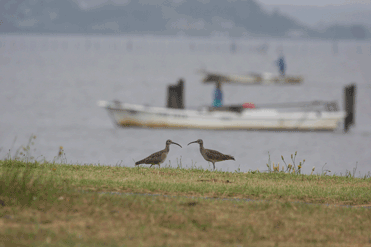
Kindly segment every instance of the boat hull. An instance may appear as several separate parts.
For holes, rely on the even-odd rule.
[[[216,111],[209,111],[205,108],[197,110],[169,109],[169,108],[150,107],[138,105],[110,103],[102,100],[99,105],[106,108],[114,122],[119,126],[124,127],[168,128],[185,129],[199,129],[242,130],[297,130],[304,131],[323,130],[332,131],[338,128],[339,124],[345,118],[345,112],[339,111],[307,111],[281,112],[274,109],[248,109],[244,110],[240,113],[236,112]]]

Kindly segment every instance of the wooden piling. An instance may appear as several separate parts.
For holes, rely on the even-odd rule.
[[[344,88],[344,101],[345,105],[344,108],[346,112],[346,116],[344,120],[344,131],[347,132],[351,126],[355,124],[355,101],[356,85],[354,84],[352,84]]]
[[[168,90],[167,105],[168,108],[183,109],[184,109],[184,96],[183,98],[184,92],[184,80],[182,79],[180,79],[177,85],[172,85],[168,86]]]

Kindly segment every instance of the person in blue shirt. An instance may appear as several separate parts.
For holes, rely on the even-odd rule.
[[[285,75],[286,64],[285,63],[283,54],[282,53],[277,61],[277,63],[279,70],[281,76],[284,77]]]
[[[223,97],[221,89],[221,84],[219,81],[216,85],[216,90],[215,88],[214,96],[213,107],[221,107],[223,104],[222,99]]]

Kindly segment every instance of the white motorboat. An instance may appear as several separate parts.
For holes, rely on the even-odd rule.
[[[238,129],[257,130],[335,130],[344,119],[346,115],[346,111],[330,110],[334,103],[327,103],[321,106],[328,109],[319,110],[318,106],[312,109],[308,108],[300,111],[283,111],[279,109],[261,108],[256,108],[252,109],[246,108],[238,108],[234,106],[230,110],[212,109],[209,107],[203,107],[193,110],[165,108],[166,107],[153,107],[116,102],[99,101],[98,105],[105,108],[109,113],[115,124],[124,127],[139,126],[137,127],[159,128],[214,129],[234,130]]]
[[[344,122],[344,129],[347,131],[350,125],[354,124],[354,91],[355,87],[353,85],[345,89],[347,110],[341,111],[335,102],[326,102],[320,101],[293,103],[262,105],[246,104],[218,107],[200,107],[197,109],[184,109],[182,97],[183,85],[183,81],[179,81],[179,85],[169,87],[168,98],[168,107],[155,107],[117,102],[99,101],[98,105],[105,108],[116,125],[123,127],[170,128],[193,129],[250,130],[287,130],[310,131],[325,130],[332,131],[338,128],[340,124]]]

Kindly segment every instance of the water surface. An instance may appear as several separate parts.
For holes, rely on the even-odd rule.
[[[58,153],[59,147],[63,145],[68,162],[82,164],[86,163],[133,166],[135,161],[164,148],[166,139],[170,139],[183,145],[183,149],[173,145],[167,159],[174,167],[181,158],[183,166],[197,165],[206,168],[210,166],[201,156],[197,145],[185,146],[190,142],[200,138],[204,140],[205,147],[217,150],[235,156],[236,161],[227,161],[215,164],[217,168],[227,171],[265,170],[269,152],[273,162],[281,162],[281,154],[289,161],[291,154],[297,151],[297,161],[306,160],[303,171],[309,173],[314,165],[317,172],[321,172],[323,166],[332,172],[339,174],[353,169],[358,162],[357,171],[363,174],[371,170],[371,69],[371,44],[367,42],[338,42],[338,53],[334,55],[331,41],[259,39],[236,40],[236,53],[230,53],[230,39],[192,38],[178,38],[143,36],[52,36],[0,35],[0,41],[0,158],[5,157],[10,147],[13,154],[16,148],[27,143],[29,136],[34,133],[37,137],[32,152],[36,157],[52,160]],[[284,50],[288,74],[305,76],[304,84],[297,86],[256,86],[228,85],[223,86],[225,105],[247,102],[262,103],[275,103],[320,100],[336,101],[343,109],[343,86],[353,82],[357,83],[356,114],[356,124],[347,135],[341,131],[329,132],[283,132],[182,130],[122,128],[115,128],[104,109],[96,105],[96,101],[117,99],[123,102],[156,106],[166,106],[166,86],[183,77],[185,81],[185,104],[187,108],[212,104],[213,86],[201,84],[202,75],[195,73],[199,68],[228,73],[267,72],[277,73],[274,62],[280,49]],[[256,49],[266,43],[269,49],[264,54]]]

